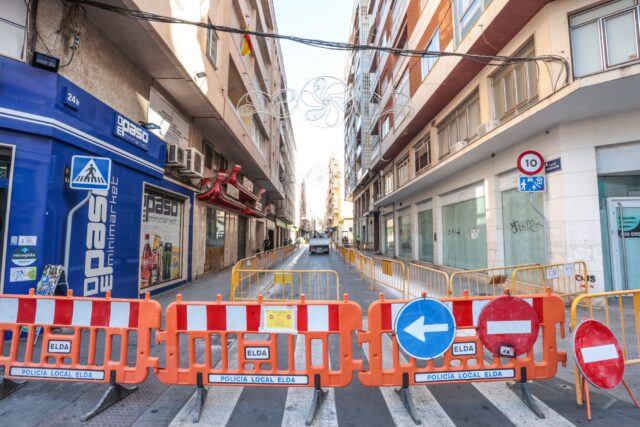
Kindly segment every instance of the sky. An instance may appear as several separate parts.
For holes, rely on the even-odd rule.
[[[297,162],[296,193],[299,200],[299,189],[301,180],[305,179],[306,185],[308,213],[310,217],[324,218],[325,203],[328,181],[328,165],[332,151],[337,155],[342,166],[343,150],[343,120],[337,120],[337,126],[329,127],[315,125],[304,116],[308,108],[303,103],[290,103],[290,108],[295,108],[292,114],[292,124],[297,147]],[[347,41],[350,33],[353,8],[353,0],[273,0],[279,34],[335,41]],[[318,77],[329,76],[344,82],[346,71],[347,52],[327,50],[281,40],[282,49],[288,88],[300,93],[308,82]]]

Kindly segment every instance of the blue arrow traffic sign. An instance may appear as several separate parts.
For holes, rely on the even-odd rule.
[[[424,360],[436,358],[445,353],[451,346],[454,340],[456,332],[456,324],[453,315],[447,306],[438,300],[430,298],[422,298],[411,301],[403,306],[397,315],[394,327],[397,341],[403,351],[414,358]]]

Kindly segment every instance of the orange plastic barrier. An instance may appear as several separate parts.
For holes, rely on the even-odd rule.
[[[260,301],[252,303],[223,302],[219,295],[216,302],[183,302],[180,296],[168,306],[166,314],[166,330],[158,332],[157,341],[166,345],[166,366],[157,370],[158,379],[165,384],[196,385],[256,385],[260,386],[343,387],[352,381],[352,371],[361,369],[362,361],[354,359],[353,352],[352,334],[362,328],[362,313],[359,305],[348,300],[346,294],[343,301],[307,301],[303,298],[297,302],[270,302]],[[215,364],[210,349],[214,340],[221,345],[220,362]],[[303,342],[296,342],[296,337],[303,340],[305,359],[295,362],[295,347]],[[337,358],[334,362],[338,367],[331,367],[330,356],[332,350]],[[199,358],[194,350],[199,347],[205,348],[203,356]],[[189,345],[180,347],[181,335]],[[331,336],[337,336],[336,340],[330,343]]]
[[[566,366],[566,353],[557,351],[556,342],[556,327],[560,324],[561,337],[564,337],[565,308],[562,298],[547,292],[543,294],[518,296],[526,301],[535,309],[540,323],[541,331],[536,344],[524,357],[508,358],[486,354],[477,332],[478,318],[481,311],[494,297],[477,297],[447,298],[439,299],[451,309],[456,321],[457,333],[452,346],[438,359],[419,362],[413,358],[405,359],[394,336],[393,325],[395,317],[407,300],[387,301],[382,297],[370,306],[368,312],[368,331],[358,334],[358,342],[368,349],[369,361],[369,370],[359,373],[359,379],[365,385],[374,387],[387,386],[400,386],[480,381],[531,380],[549,379],[556,374],[559,362]],[[383,346],[392,346],[392,360],[382,360]],[[542,357],[533,353],[542,350]]]
[[[88,419],[134,390],[124,388],[119,384],[139,384],[146,380],[150,368],[157,367],[157,358],[151,356],[151,329],[160,329],[162,312],[160,304],[147,297],[143,300],[113,299],[108,292],[106,298],[91,298],[73,297],[70,291],[66,297],[36,296],[32,289],[28,295],[0,295],[0,365],[4,367],[4,377],[10,379],[31,379],[56,381],[107,382],[112,385],[96,408],[83,419]]]

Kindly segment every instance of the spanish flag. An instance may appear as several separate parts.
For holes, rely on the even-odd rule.
[[[242,42],[241,51],[242,56],[246,56],[249,55],[252,51],[252,44],[251,39],[249,34],[244,34]]]

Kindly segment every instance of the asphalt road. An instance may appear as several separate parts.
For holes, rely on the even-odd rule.
[[[151,373],[148,380],[139,386],[139,390],[88,422],[81,423],[79,417],[93,407],[107,386],[101,384],[61,383],[34,381],[0,402],[0,425],[15,426],[67,426],[71,425],[130,426],[189,425],[195,406],[194,388],[183,386],[164,386]],[[568,426],[588,423],[584,409],[576,407],[573,385],[570,381],[572,369],[570,364],[556,379],[530,384],[530,390],[547,418],[538,420],[505,383],[486,383],[422,386],[411,387],[412,397],[423,425],[446,426]],[[229,386],[208,388],[200,425],[257,426],[302,426],[313,395],[313,389]],[[347,387],[327,390],[326,398],[315,419],[314,426],[371,426],[414,425],[394,388],[369,388],[362,386],[355,375],[353,382]],[[335,253],[328,255],[310,255],[302,249],[278,268],[308,270],[321,269],[338,271],[343,291],[348,293],[350,299],[359,303],[365,316],[368,306],[383,292],[387,298],[397,297],[393,293],[380,290],[370,291],[369,282],[347,267]],[[640,411],[627,402],[599,392],[592,392],[593,426],[638,426]],[[156,297],[165,307],[180,292],[185,300],[212,300],[218,292],[228,299],[230,273],[226,270]],[[296,365],[304,360],[304,344],[297,338],[294,345]],[[332,367],[339,365],[339,357],[332,344],[329,348]],[[366,360],[367,354],[357,347],[355,356]],[[214,359],[219,358],[220,348],[211,348]],[[286,360],[286,354],[280,354],[279,359]],[[384,349],[390,354],[390,345]]]

